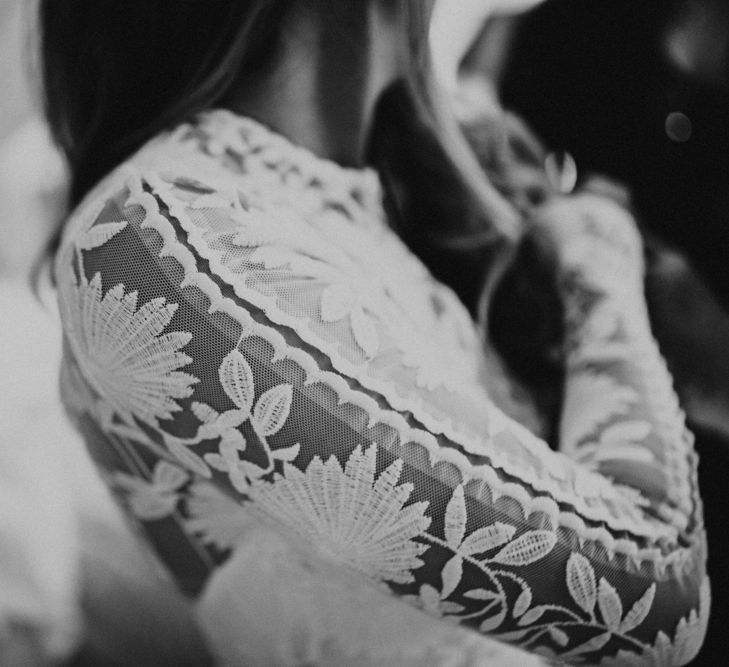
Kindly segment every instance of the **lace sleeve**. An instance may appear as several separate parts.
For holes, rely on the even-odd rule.
[[[196,595],[236,548],[246,517],[259,516],[316,553],[444,620],[564,661],[622,665],[684,665],[695,655],[703,638],[708,612],[705,545],[692,448],[664,368],[646,331],[628,358],[598,337],[579,336],[596,344],[576,349],[573,362],[586,370],[572,382],[564,437],[598,472],[556,452],[497,409],[476,380],[474,343],[440,288],[404,258],[387,290],[375,284],[390,269],[372,253],[359,265],[348,252],[367,252],[366,243],[346,226],[309,225],[240,195],[186,179],[131,172],[102,195],[96,195],[70,226],[55,267],[66,336],[65,398],[107,478],[185,588]],[[414,330],[413,322],[428,322],[418,303],[420,291],[433,310],[446,314],[425,331]],[[594,308],[581,326],[596,328],[602,311]],[[612,465],[626,451],[631,466]],[[331,240],[336,233],[346,236],[341,246]]]
[[[548,204],[544,215],[548,218],[562,217],[559,222],[569,233],[564,250],[567,265],[561,280],[567,318],[567,381],[561,427],[560,449],[590,468],[642,492],[650,504],[646,510],[680,530],[686,529],[695,516],[692,510],[698,503],[694,478],[696,463],[691,447],[691,435],[685,428],[667,369],[652,335],[643,292],[644,268],[642,241],[635,222],[622,206],[606,198],[589,194],[581,194]]]

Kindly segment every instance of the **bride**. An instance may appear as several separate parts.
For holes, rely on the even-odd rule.
[[[704,534],[692,442],[649,328],[643,297],[643,249],[634,222],[620,208],[595,194],[523,196],[502,151],[484,173],[433,90],[425,45],[432,4],[421,0],[193,1],[43,0],[40,11],[47,117],[72,170],[72,209],[52,248],[65,339],[62,397],[104,478],[193,604],[214,655],[225,665],[526,665],[530,659],[492,639],[556,660],[621,665],[683,665],[699,650],[710,604]],[[487,303],[496,279],[524,237],[546,238],[557,261],[556,281],[563,313],[565,382],[553,452],[537,410],[485,350]]]

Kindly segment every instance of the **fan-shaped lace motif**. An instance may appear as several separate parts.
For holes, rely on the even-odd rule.
[[[302,471],[287,463],[284,474],[268,484],[253,488],[250,496],[265,508],[265,512],[283,525],[312,541],[321,551],[334,559],[366,574],[372,578],[401,584],[413,581],[412,571],[424,565],[418,557],[429,547],[413,540],[424,532],[430,524],[430,518],[424,515],[428,503],[420,502],[404,507],[412,491],[412,484],[398,484],[403,462],[397,459],[375,479],[376,446],[372,445],[364,452],[358,448],[351,454],[343,470],[334,456],[324,462],[316,458]]]
[[[116,285],[102,297],[101,274],[96,274],[89,283],[82,279],[76,288],[76,295],[67,301],[69,319],[68,326],[74,332],[72,343],[87,380],[111,411],[132,425],[134,416],[150,424],[159,419],[171,419],[174,413],[181,410],[177,400],[190,396],[197,379],[177,369],[188,365],[193,359],[179,351],[192,339],[192,334],[187,332],[163,333],[177,309],[176,304],[168,304],[164,298],[154,299],[137,308],[137,293],[125,293],[123,285]]]

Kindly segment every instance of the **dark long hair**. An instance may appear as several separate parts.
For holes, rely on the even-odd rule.
[[[391,89],[380,99],[369,148],[369,158],[385,182],[387,208],[394,228],[439,279],[452,287],[475,315],[487,281],[502,272],[522,235],[523,208],[518,195],[523,189],[511,168],[518,160],[509,151],[508,133],[497,116],[480,124],[474,153],[437,92],[430,75],[428,43],[429,2],[419,0],[122,0],[40,0],[41,64],[46,115],[54,138],[69,162],[71,175],[70,202],[74,207],[97,181],[158,133],[190,119],[205,109],[224,105],[247,72],[265,76],[266,68],[274,66],[286,14],[296,8],[325,13],[330,38],[322,47],[330,50],[368,39],[365,14],[370,2],[384,3],[400,17],[404,39],[410,40],[410,75]],[[337,104],[327,104],[326,91],[322,91],[322,114],[336,113]],[[61,223],[48,248],[51,255],[56,249],[62,229]],[[334,69],[331,76],[352,76]]]
[[[40,4],[41,58],[45,111],[53,136],[69,162],[72,177],[70,199],[72,206],[103,176],[158,133],[221,101],[230,89],[240,66],[259,68],[265,66],[276,47],[278,27],[289,3],[270,0],[201,1],[97,0],[42,0]]]

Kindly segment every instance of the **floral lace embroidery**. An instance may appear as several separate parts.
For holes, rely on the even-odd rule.
[[[101,274],[96,274],[89,283],[83,279],[76,289],[75,298],[69,302],[69,326],[82,335],[70,339],[85,378],[104,400],[104,405],[111,415],[116,414],[129,425],[134,425],[134,416],[147,423],[155,423],[160,419],[169,419],[182,408],[175,400],[189,397],[193,392],[192,386],[197,380],[193,376],[178,370],[193,360],[179,350],[188,343],[192,335],[186,332],[173,332],[161,335],[171,320],[177,307],[160,298],[147,302],[137,310],[137,293],[125,294],[121,284],[107,291],[102,299]]]
[[[414,335],[414,330],[434,330],[432,318],[422,323],[403,318],[390,299],[378,274],[362,270],[374,253],[364,254],[354,263],[350,254],[306,225],[290,203],[299,193],[278,194],[273,206],[245,193],[248,208],[241,210],[241,196],[232,195],[223,212],[217,211],[215,228],[209,228],[206,216],[195,217],[195,207],[205,186],[200,184],[191,197],[187,187],[171,184],[153,174],[146,177],[154,191],[184,227],[196,249],[210,263],[216,273],[232,285],[239,296],[263,309],[276,323],[293,328],[302,338],[327,354],[337,370],[385,396],[396,409],[412,412],[431,432],[445,433],[472,453],[489,457],[493,464],[512,474],[529,477],[530,483],[549,493],[574,502],[573,476],[566,472],[571,463],[566,460],[548,467],[540,453],[545,445],[524,431],[517,447],[487,448],[481,435],[493,423],[504,423],[496,408],[488,401],[481,388],[466,380],[474,375],[474,354],[462,354],[457,362],[449,353],[463,348],[455,343],[439,345],[436,351],[423,336]],[[622,494],[615,494],[611,485],[592,485],[590,495],[604,502],[608,513],[590,515],[595,520],[609,520],[616,528],[633,529],[627,518],[638,518]],[[309,314],[321,309],[321,300],[330,288],[353,295],[352,317],[339,318],[340,327]],[[462,369],[463,376],[457,396],[447,392],[430,397],[424,388],[456,384],[451,379]],[[248,121],[243,125],[254,147],[269,141],[270,133]],[[158,204],[145,193],[140,193],[138,201],[147,208],[156,230],[164,235],[164,220],[151,215]],[[373,356],[392,357],[394,347],[402,357],[398,363],[362,363]],[[265,249],[265,257],[275,257],[278,264],[259,267],[249,260]],[[254,193],[264,189],[254,173],[245,176]],[[422,281],[413,285],[406,281],[411,293],[433,298],[432,292],[423,294]],[[390,242],[387,250],[396,249],[392,264],[401,264],[400,244]],[[582,512],[590,513],[594,501],[579,505]],[[235,149],[244,156],[251,148],[241,148],[239,139]],[[450,319],[457,320],[458,309],[450,308]],[[359,245],[370,246],[370,242],[360,234]],[[263,181],[270,188],[270,166]],[[415,374],[402,373],[415,365]],[[260,287],[249,289],[250,282]]]
[[[639,362],[607,303],[588,303],[577,317],[564,428],[565,450],[597,471],[614,462],[642,463],[677,483],[659,503],[644,495],[652,490],[615,484],[556,453],[491,405],[473,370],[480,365],[474,332],[452,325],[461,309],[372,217],[380,214],[369,179],[317,161],[312,157],[227,114],[210,114],[197,126],[185,127],[146,150],[183,156],[202,152],[235,160],[246,179],[222,179],[220,188],[157,170],[141,175],[128,165],[90,197],[71,222],[56,265],[67,344],[65,400],[114,486],[172,569],[183,551],[191,566],[178,575],[199,592],[242,544],[252,520],[295,536],[322,559],[344,566],[438,617],[561,660],[644,665],[686,664],[700,647],[708,612],[708,584],[704,572],[705,549],[690,446],[664,367],[648,338]],[[644,389],[604,372],[602,362],[630,358],[658,394],[646,403]],[[362,247],[380,247],[375,289],[364,289],[373,273]],[[309,194],[298,213],[280,179]],[[404,261],[405,289],[398,285],[392,259]],[[155,539],[159,533],[178,536],[172,548]],[[337,209],[336,220],[321,214],[323,201]],[[439,317],[432,302],[436,294],[440,303],[453,301]],[[338,238],[337,224],[354,226]],[[462,368],[466,392],[455,381]]]

